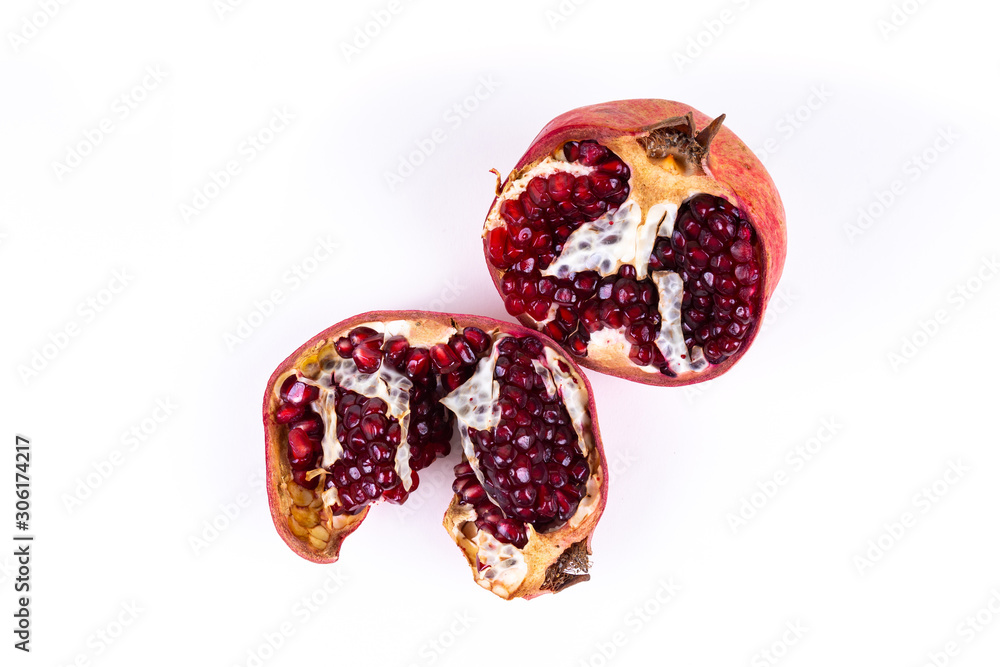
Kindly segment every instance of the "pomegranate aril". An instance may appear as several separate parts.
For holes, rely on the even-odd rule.
[[[504,220],[509,223],[521,223],[525,220],[523,211],[518,201],[514,200],[506,200],[501,203],[499,211]]]
[[[600,172],[611,175],[618,176],[627,176],[629,173],[629,168],[619,159],[610,159],[600,164],[598,168]]]
[[[381,438],[385,435],[388,428],[388,421],[383,415],[376,413],[366,414],[359,423],[365,438],[370,441]]]
[[[511,272],[504,275],[500,282],[501,291],[505,294],[509,294],[518,291],[519,288],[518,273]]]
[[[292,429],[288,435],[289,458],[293,468],[300,469],[311,464],[316,452],[316,445],[305,432],[299,429]]]
[[[275,413],[275,420],[281,424],[287,424],[302,417],[305,413],[306,408],[303,406],[299,406],[285,403],[281,405]]]
[[[643,344],[651,342],[655,336],[655,332],[652,325],[647,322],[639,321],[631,325],[627,330],[625,336],[630,343],[637,344]]]
[[[620,308],[613,301],[605,301],[601,304],[599,312],[601,321],[610,328],[616,329],[622,326],[624,322]]]
[[[548,192],[548,185],[545,179],[538,177],[534,177],[528,184],[525,191],[534,204],[542,208],[549,207],[552,203],[552,199]]]
[[[572,201],[576,204],[580,206],[588,205],[599,201],[592,191],[592,185],[589,178],[585,175],[581,175],[576,178],[573,184]]]
[[[561,342],[566,338],[566,333],[561,326],[556,321],[552,321],[543,326],[543,332],[557,342]]]
[[[573,281],[573,287],[579,292],[589,293],[594,291],[599,281],[599,275],[593,272],[584,272],[576,275]]]
[[[607,159],[609,155],[608,149],[594,141],[590,140],[586,140],[579,143],[579,161],[583,164],[590,166],[595,166]]]
[[[409,494],[404,488],[402,483],[399,483],[398,485],[382,492],[382,497],[389,502],[396,504],[402,504],[408,498]]]
[[[522,298],[517,296],[510,296],[504,303],[509,314],[516,316],[525,312],[525,304]]]
[[[543,321],[548,317],[548,313],[551,305],[549,301],[542,299],[537,299],[528,304],[526,311],[532,318],[538,321]]]
[[[759,269],[748,264],[739,264],[734,270],[734,276],[739,283],[743,285],[749,285],[755,283],[759,278]]]
[[[350,358],[354,346],[347,337],[340,337],[335,344],[335,348],[340,356],[343,358]]]
[[[568,350],[576,356],[586,356],[588,352],[588,342],[578,333],[574,333],[566,340],[565,344]]]
[[[455,334],[449,340],[449,345],[462,364],[469,365],[475,364],[477,360],[476,355],[467,341],[461,334]]]
[[[567,328],[567,330],[571,331],[575,329],[578,319],[576,314],[570,307],[564,306],[559,306],[556,311],[556,316],[562,325]]]
[[[605,174],[596,173],[591,176],[592,190],[595,195],[603,199],[621,191],[625,184],[621,179],[609,176]]]
[[[460,370],[455,372],[442,375],[442,381],[446,391],[449,392],[453,391],[463,384],[467,378]]]
[[[475,327],[466,327],[463,331],[466,340],[476,355],[485,355],[491,346],[491,338],[482,330]]]
[[[606,201],[601,200],[582,206],[579,210],[591,219],[596,219],[605,213],[608,209],[608,205]]]
[[[724,276],[716,282],[715,288],[722,294],[727,296],[735,294],[738,288],[738,284],[732,277]]]
[[[620,305],[626,305],[635,301],[638,297],[638,287],[635,282],[627,278],[620,278],[614,285],[613,292],[614,298]]]
[[[752,247],[748,241],[739,238],[730,248],[730,254],[736,262],[749,262],[753,257],[753,251]]]
[[[288,389],[288,402],[294,405],[303,405],[307,403],[311,403],[319,397],[319,389],[316,385],[306,384],[303,382],[297,382]]]
[[[514,247],[521,249],[529,248],[533,239],[534,231],[528,226],[526,225],[522,227],[513,226],[509,228],[511,242]]]
[[[554,294],[554,300],[560,303],[569,304],[575,303],[578,297],[574,291],[566,287],[563,287],[556,290]]]
[[[564,144],[562,148],[565,160],[569,162],[574,162],[578,160],[580,154],[578,142],[572,141]]]
[[[573,175],[567,172],[558,172],[548,177],[547,186],[547,193],[555,203],[567,201],[571,196],[575,178]]]
[[[597,301],[591,300],[582,304],[579,316],[579,321],[588,332],[593,333],[599,330],[602,326],[600,318],[600,306]]]
[[[368,339],[355,346],[352,357],[359,370],[364,373],[374,373],[379,369],[382,359],[381,340],[377,339]]]
[[[401,336],[394,336],[385,341],[383,348],[385,357],[393,367],[399,368],[403,364],[406,359],[410,349],[409,343],[405,337]]]
[[[502,227],[495,227],[487,233],[486,241],[487,251],[490,261],[495,265],[502,268],[506,268],[510,265],[505,256],[505,250],[509,237],[507,231]],[[345,355],[340,349],[338,340],[338,351],[341,355],[347,357],[350,353],[349,349]]]
[[[530,222],[536,222],[540,220],[544,213],[544,209],[536,205],[526,193],[522,193],[519,199],[526,220]]]
[[[320,416],[314,413],[307,413],[300,419],[290,424],[293,429],[300,430],[309,435],[317,437],[321,436],[324,428],[323,422]]]
[[[279,391],[279,396],[282,401],[288,401],[288,392],[298,381],[296,375],[292,374],[284,380]]]

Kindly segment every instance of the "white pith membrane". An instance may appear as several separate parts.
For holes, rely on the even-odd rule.
[[[489,533],[478,529],[474,524],[477,514],[474,507],[462,504],[451,531],[453,539],[466,550],[477,567],[473,570],[477,583],[502,597],[507,597],[518,589],[529,573],[525,554],[539,537],[532,524],[524,522],[528,541],[523,549],[500,541]],[[469,429],[488,430],[496,427],[500,420],[499,395],[500,386],[493,376],[499,352],[498,345],[507,335],[494,335],[492,353],[480,360],[472,377],[441,400],[442,404],[455,414],[465,456],[491,502],[495,502],[487,489]],[[587,396],[584,387],[570,373],[559,368],[560,354],[546,346],[545,361],[533,360],[533,367],[540,375],[549,397],[559,396],[566,409],[578,438],[578,446],[590,466],[592,445]],[[575,528],[583,523],[598,507],[600,496],[600,471],[592,470],[586,485],[586,492],[573,516],[565,523],[546,532],[551,533],[566,525]]]
[[[702,372],[710,366],[700,346],[696,345],[689,351],[684,341],[681,306],[683,282],[675,271],[649,272],[648,265],[657,237],[671,237],[680,202],[702,193],[725,196],[714,183],[700,176],[684,176],[673,159],[661,160],[665,177],[690,180],[692,187],[671,190],[671,199],[652,203],[640,201],[634,196],[635,162],[626,158],[629,151],[612,142],[603,144],[633,169],[630,178],[630,196],[618,208],[580,226],[570,234],[557,258],[540,273],[544,276],[567,278],[570,274],[593,270],[603,277],[614,275],[626,264],[635,267],[638,280],[649,278],[657,288],[659,295],[658,308],[661,319],[660,329],[654,341],[671,371],[677,375]],[[596,168],[562,160],[562,148],[520,175],[506,187],[487,218],[484,234],[495,227],[505,225],[499,214],[500,206],[504,201],[518,198],[532,179],[563,171],[576,175],[590,175]],[[589,335],[588,356],[598,358],[628,358],[631,344],[625,339],[625,326],[614,329],[605,327]],[[539,321],[539,328],[554,318],[559,304],[553,301],[545,320]],[[655,365],[635,366],[652,375],[660,372]],[[643,203],[647,210],[643,216]]]
[[[296,374],[298,381],[319,388],[319,396],[314,402],[314,408],[324,424],[324,433],[321,444],[323,453],[322,467],[307,472],[306,479],[313,479],[326,473],[343,456],[343,446],[337,437],[337,423],[335,385],[368,398],[379,398],[387,404],[387,415],[397,420],[400,426],[400,443],[396,449],[394,468],[407,492],[412,489],[412,470],[409,463],[410,449],[407,437],[410,414],[409,393],[414,383],[384,362],[375,373],[362,373],[352,358],[342,358],[334,351],[321,360],[320,367],[308,376],[303,373]],[[387,338],[398,335],[409,338],[411,331],[410,323],[404,320],[385,323],[379,322],[362,323],[352,328],[369,327]],[[339,503],[338,489],[334,486],[319,493],[325,506],[331,507]],[[275,385],[275,393],[279,392],[283,379]],[[335,515],[334,524],[339,519]]]

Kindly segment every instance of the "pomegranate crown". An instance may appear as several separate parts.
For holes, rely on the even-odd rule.
[[[637,139],[651,159],[665,158],[669,156],[679,157],[700,164],[707,158],[711,142],[723,125],[726,115],[722,114],[697,133],[692,112],[689,112],[683,116],[672,117],[641,129],[645,134]]]

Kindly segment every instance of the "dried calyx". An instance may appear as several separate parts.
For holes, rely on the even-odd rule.
[[[559,117],[545,128],[502,187],[485,223],[483,235],[487,261],[509,313],[561,343],[583,365],[651,384],[684,384],[704,380],[726,371],[746,349],[758,329],[767,299],[779,275],[784,253],[784,214],[770,179],[748,149],[722,124],[725,116],[695,124],[702,115],[674,102],[635,100],[583,108]]]
[[[462,445],[462,462],[455,466],[454,497],[444,524],[467,558],[478,583],[502,597],[526,597],[560,589],[585,577],[589,538],[603,507],[605,491],[603,459],[587,381],[557,347],[531,331],[488,319],[412,312],[370,313],[332,327],[295,352],[272,376],[264,406],[272,513],[279,532],[300,555],[319,562],[336,561],[342,540],[360,524],[371,505],[381,500],[403,504],[419,485],[419,472],[448,454],[456,423]]]

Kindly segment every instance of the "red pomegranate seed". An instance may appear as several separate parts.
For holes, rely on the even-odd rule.
[[[407,358],[410,348],[409,342],[402,336],[394,336],[385,341],[383,348],[386,358],[392,366],[397,368],[401,367]]]
[[[588,141],[580,142],[579,149],[579,161],[584,164],[590,166],[594,166],[602,162],[609,157],[610,153],[607,148],[593,141]]]
[[[455,353],[447,344],[441,343],[433,346],[430,352],[432,361],[436,370],[440,373],[444,374],[451,373],[457,370],[461,367],[461,361]]]
[[[359,370],[364,373],[373,373],[377,371],[381,364],[382,358],[381,341],[375,338],[371,338],[355,346],[352,357]]]
[[[318,386],[306,384],[302,382],[295,382],[289,389],[287,393],[287,401],[295,405],[302,405],[310,403],[318,398],[319,394],[319,390]]]
[[[526,225],[522,227],[514,226],[509,227],[511,243],[515,248],[524,249],[530,247],[535,232],[528,226]]]
[[[295,385],[297,381],[297,377],[293,374],[286,378],[283,382],[279,391],[279,396],[282,401],[288,401],[288,393],[291,387]]]
[[[396,504],[402,504],[408,498],[409,494],[403,487],[401,481],[398,485],[383,492],[382,497],[389,502]]]
[[[547,189],[551,199],[555,202],[562,202],[570,199],[574,183],[575,177],[567,172],[558,172],[548,177]]]
[[[551,305],[549,301],[544,299],[537,299],[528,304],[526,311],[532,318],[538,321],[543,321],[548,317],[548,313]]]
[[[505,301],[506,308],[509,314],[516,316],[525,312],[525,304],[522,298],[517,296],[510,296]]]
[[[500,214],[506,222],[522,224],[525,220],[522,208],[518,202],[514,200],[505,200],[500,206]]]
[[[357,327],[350,332],[348,336],[351,343],[356,346],[362,342],[376,337],[381,338],[380,334],[374,330],[368,327]]]
[[[557,342],[562,342],[566,335],[560,325],[556,321],[552,321],[543,326],[543,332]]]
[[[486,241],[487,249],[490,261],[495,265],[502,268],[509,266],[506,260],[504,253],[508,238],[507,231],[502,227],[495,227],[488,232]]]
[[[351,357],[354,346],[347,337],[341,337],[335,342],[335,347],[339,355],[343,358],[347,358]]]
[[[279,407],[275,414],[275,420],[281,424],[287,424],[302,417],[305,413],[305,407],[285,403]]]
[[[449,340],[449,345],[454,353],[460,360],[462,364],[468,365],[472,365],[476,363],[477,359],[476,355],[466,339],[462,334],[455,334]]]
[[[289,431],[288,437],[289,451],[293,466],[295,468],[295,461],[300,460],[311,459],[315,453],[315,444],[303,430],[297,429],[293,429]]]
[[[324,428],[323,422],[319,415],[314,413],[306,413],[299,421],[295,421],[290,425],[294,429],[298,429],[311,436],[318,437],[322,435]]]
[[[406,363],[406,373],[412,379],[421,379],[426,377],[431,368],[430,355],[426,349],[418,348],[411,351]]]
[[[574,162],[578,160],[580,154],[578,142],[572,141],[564,144],[563,147],[563,151],[566,161],[570,162]]]
[[[579,333],[574,333],[567,339],[566,344],[570,351],[577,356],[586,356],[588,351],[588,343],[583,339]]]
[[[540,177],[534,177],[528,184],[526,188],[526,192],[528,196],[535,205],[544,209],[552,204],[552,199],[549,194],[547,188],[548,186],[546,180]]]
[[[478,328],[474,327],[467,327],[462,331],[465,337],[473,351],[477,355],[485,355],[491,346],[491,342],[490,338],[485,332]]]

